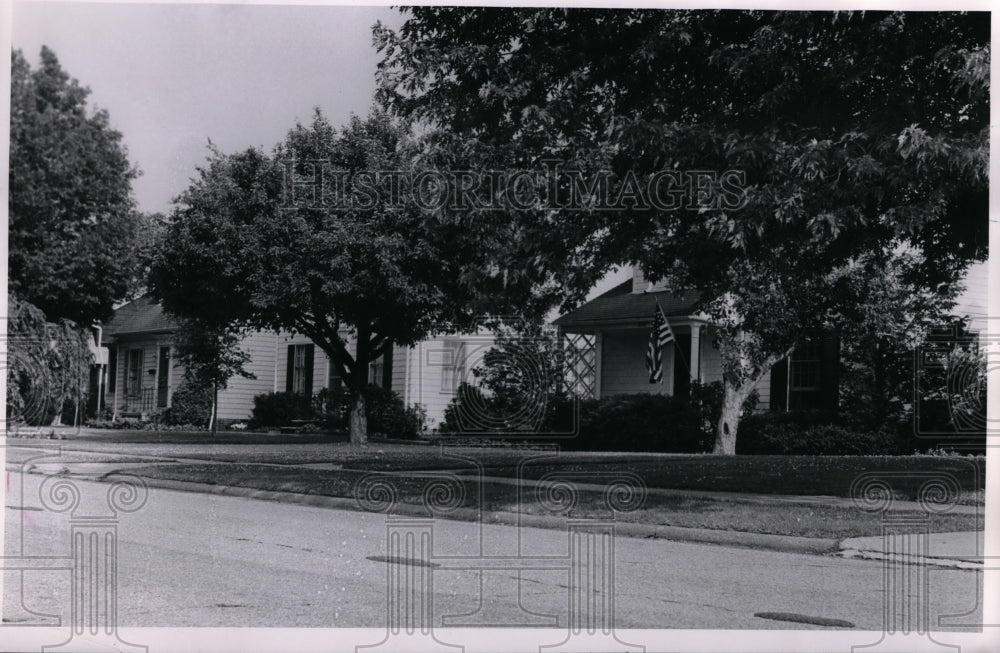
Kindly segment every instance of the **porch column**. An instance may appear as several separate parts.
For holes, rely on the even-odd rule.
[[[700,355],[701,351],[700,344],[700,335],[702,326],[698,324],[692,324],[691,328],[690,349],[689,363],[690,373],[690,377],[692,381],[700,381]]]

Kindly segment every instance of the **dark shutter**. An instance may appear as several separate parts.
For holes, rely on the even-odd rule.
[[[690,372],[689,361],[691,346],[691,338],[690,334],[675,334],[674,351],[674,373],[673,377],[674,389],[673,395],[677,397],[690,397]]]
[[[313,376],[313,370],[315,346],[314,344],[305,345],[305,358],[303,388],[303,392],[306,397],[312,396]]]
[[[386,341],[383,348],[382,371],[382,380],[381,380],[383,389],[390,391],[392,390],[392,376],[393,354],[393,347],[391,341]]]
[[[788,358],[786,357],[774,365],[771,370],[770,393],[770,411],[783,412],[787,410],[788,368]]]
[[[820,398],[819,405],[823,410],[834,412],[838,411],[839,395],[839,379],[840,371],[839,348],[839,338],[837,332],[831,329],[823,331],[821,345],[820,386]]]
[[[291,393],[294,388],[294,374],[295,346],[290,344],[287,348],[286,382],[286,392]]]
[[[86,411],[86,416],[91,417],[96,416],[99,411],[102,397],[101,393],[103,389],[100,384],[101,365],[91,365],[89,369],[88,388]]]
[[[117,357],[117,349],[109,349],[108,368],[107,367],[108,381],[108,393],[115,393],[116,389],[117,369],[118,364]]]

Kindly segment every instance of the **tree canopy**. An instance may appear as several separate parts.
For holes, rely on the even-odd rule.
[[[522,231],[551,251],[574,254],[545,264],[563,280],[569,300],[580,294],[577,286],[618,263],[639,265],[648,278],[665,279],[674,291],[696,290],[719,328],[728,408],[720,424],[716,451],[732,453],[741,400],[807,330],[832,323],[845,296],[835,291],[838,271],[860,259],[887,259],[901,247],[920,254],[924,265],[909,268],[906,282],[919,289],[955,282],[971,262],[986,256],[987,224],[989,15],[979,13],[808,12],[446,8],[412,7],[399,31],[376,26],[376,41],[382,52],[380,98],[395,111],[451,133],[520,154],[519,165],[541,168],[547,159],[593,172],[606,166],[619,190],[647,185],[665,170],[680,173],[670,191],[686,195],[690,203],[682,210],[651,210],[620,193],[629,202],[609,210],[552,207]],[[738,203],[716,201],[726,171],[736,173]]]
[[[130,184],[139,173],[130,163],[119,133],[110,127],[107,111],[90,111],[86,103],[89,92],[63,70],[54,52],[43,46],[39,67],[33,70],[20,51],[12,52],[11,101],[9,227],[9,259],[10,291],[41,309],[50,320],[69,319],[83,325],[109,317],[115,304],[129,295],[136,272],[136,259],[132,245],[138,230]]]
[[[368,383],[369,364],[393,344],[412,345],[436,331],[473,327],[484,320],[492,301],[488,270],[495,270],[493,240],[483,237],[487,222],[471,224],[421,210],[407,193],[394,196],[390,184],[375,183],[372,176],[382,170],[411,176],[418,167],[419,144],[404,128],[379,113],[336,130],[318,111],[310,125],[296,125],[270,155],[255,148],[230,155],[214,150],[190,187],[181,195],[151,269],[150,288],[168,312],[186,318],[196,318],[209,327],[231,326],[296,332],[310,337],[330,358],[335,369],[357,400],[351,419],[352,441],[365,440],[364,393]]]

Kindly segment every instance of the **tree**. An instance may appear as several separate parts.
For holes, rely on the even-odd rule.
[[[89,112],[86,102],[89,90],[67,75],[52,50],[42,47],[40,67],[32,69],[19,50],[12,53],[9,197],[9,258],[10,290],[42,310],[50,321],[69,319],[83,326],[110,316],[115,303],[127,297],[136,272],[136,259],[132,245],[138,231],[130,185],[139,172],[130,164],[119,133],[111,129],[106,111]]]
[[[237,375],[251,379],[256,377],[245,369],[245,365],[250,361],[250,354],[240,348],[241,337],[238,331],[223,325],[206,323],[196,318],[179,318],[178,328],[174,335],[174,343],[177,359],[185,368],[185,381],[199,387],[212,388],[212,403],[208,422],[213,436],[217,431],[218,392],[226,388],[230,379]]]
[[[89,367],[91,356],[84,330],[66,319],[54,324],[36,307],[10,294],[8,298],[7,344],[7,417],[13,423],[26,423],[34,425],[59,424],[67,401],[72,403],[74,410],[74,423],[78,423],[80,410],[86,395]]]
[[[862,13],[462,8],[412,7],[399,31],[376,25],[375,39],[385,58],[380,65],[381,99],[398,113],[466,139],[520,153],[519,166],[541,168],[554,159],[593,175],[604,160],[611,175],[613,210],[549,204],[541,214],[518,214],[524,236],[555,254],[543,264],[564,283],[570,301],[580,293],[576,284],[621,263],[639,265],[648,277],[667,280],[674,292],[699,291],[703,308],[719,326],[724,368],[724,401],[714,451],[733,455],[741,405],[769,368],[812,328],[836,327],[845,297],[835,288],[839,273],[855,261],[870,257],[883,261],[901,246],[925,258],[907,281],[925,289],[956,282],[970,262],[986,256],[989,21],[984,13]],[[683,197],[681,209],[663,208],[635,196],[635,186],[647,189],[669,172],[667,191]]]
[[[368,439],[365,399],[370,363],[394,344],[411,345],[451,323],[473,328],[484,320],[483,305],[494,285],[480,272],[490,267],[491,240],[481,236],[488,225],[467,225],[421,211],[411,200],[395,201],[389,187],[373,183],[369,175],[379,171],[413,173],[418,146],[405,129],[377,113],[365,120],[356,118],[337,132],[318,111],[310,126],[296,125],[270,156],[253,149],[230,155],[214,150],[190,187],[182,194],[150,273],[150,289],[168,312],[218,328],[288,329],[308,336],[326,353],[354,399],[349,421],[351,441],[360,444]],[[328,183],[318,191],[313,184],[323,173]]]
[[[929,290],[907,282],[926,261],[913,253],[901,252],[886,261],[859,260],[845,269],[837,282],[840,291],[846,294],[840,319],[842,378],[840,403],[850,407],[850,416],[863,428],[875,430],[890,427],[906,418],[914,398],[914,350],[924,345],[932,331],[946,324],[960,289],[959,285],[947,284]]]

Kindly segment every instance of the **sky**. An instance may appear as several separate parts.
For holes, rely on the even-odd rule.
[[[398,12],[387,6],[164,5],[42,2],[17,2],[13,4],[12,39],[14,48],[21,49],[33,67],[37,65],[42,44],[55,51],[65,71],[91,90],[90,106],[108,110],[112,126],[121,132],[131,160],[143,173],[133,186],[139,210],[166,212],[206,158],[209,139],[226,153],[255,145],[270,150],[297,121],[310,121],[314,107],[320,107],[334,125],[344,124],[352,114],[365,115],[372,105],[378,54],[372,45],[371,28],[377,20],[394,27],[403,22]]]
[[[389,6],[283,6],[224,4],[156,4],[16,1],[12,6],[12,42],[35,67],[43,44],[54,50],[66,72],[91,90],[89,106],[108,110],[112,126],[121,132],[131,160],[142,172],[132,186],[139,210],[166,213],[206,159],[209,139],[223,152],[233,152],[253,146],[270,150],[299,121],[310,121],[314,108],[319,107],[334,125],[344,124],[352,114],[365,115],[372,105],[379,54],[372,44],[372,26],[379,21],[394,28],[402,24],[403,16]],[[591,298],[631,276],[627,269],[608,275],[590,293]]]

